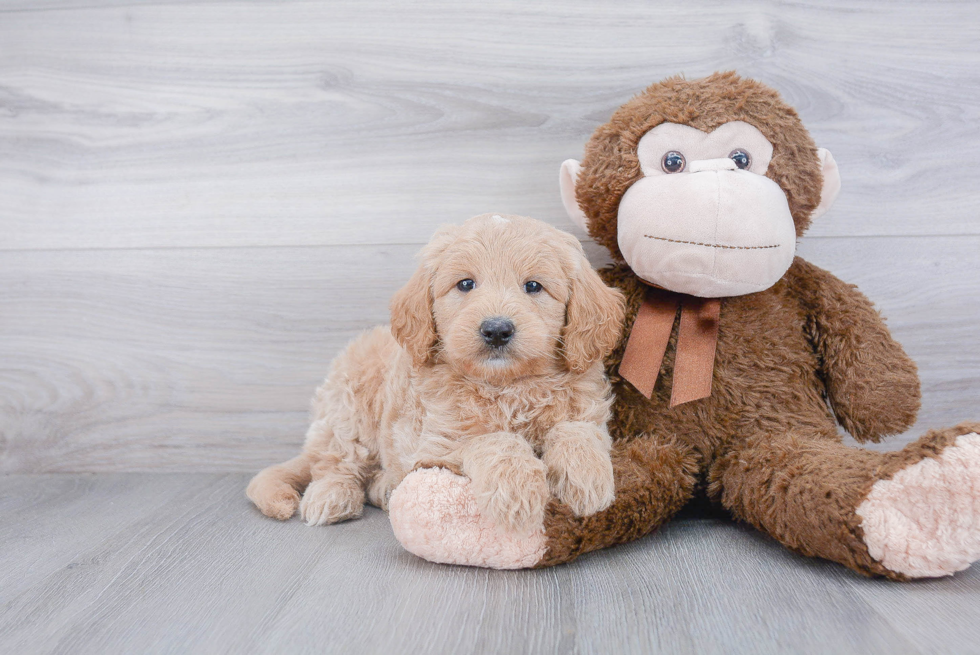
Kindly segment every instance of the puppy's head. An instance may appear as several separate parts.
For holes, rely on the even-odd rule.
[[[421,265],[405,287],[392,300],[392,333],[419,367],[437,357],[466,374],[499,382],[563,368],[581,372],[603,357],[618,343],[623,317],[622,294],[605,286],[588,262],[577,239],[540,221],[523,217],[486,214],[469,220],[462,225],[442,227],[421,253]]]

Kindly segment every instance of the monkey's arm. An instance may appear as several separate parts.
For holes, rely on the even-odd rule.
[[[826,271],[797,258],[791,270],[797,273],[795,281],[807,314],[807,331],[812,344],[821,360],[821,372],[830,404],[840,424],[858,441],[879,441],[882,437],[903,432],[914,423],[920,404],[920,387],[916,365],[892,337],[883,320],[870,301],[853,285],[845,283]]]

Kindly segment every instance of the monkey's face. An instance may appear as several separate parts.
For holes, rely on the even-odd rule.
[[[765,176],[774,148],[759,130],[743,121],[732,121],[708,133],[683,124],[662,123],[645,134],[639,142],[636,153],[644,176],[630,186],[621,199],[618,212],[618,243],[625,260],[641,279],[667,289],[702,297],[734,296],[766,290],[782,277],[794,259],[796,239],[795,226],[785,195],[779,185]]]
[[[569,217],[649,284],[702,297],[722,297],[759,292],[775,284],[793,262],[796,238],[833,203],[840,189],[840,176],[834,159],[826,149],[817,148],[796,114],[772,88],[729,72],[690,81],[675,76],[653,85],[618,109],[609,122],[597,129],[587,146],[584,164],[570,158],[562,164],[560,179],[562,200]]]

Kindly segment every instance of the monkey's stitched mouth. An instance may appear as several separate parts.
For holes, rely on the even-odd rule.
[[[674,243],[694,245],[713,248],[744,250],[770,249],[779,248],[781,245],[747,246],[737,246],[721,244],[714,244],[675,239],[644,234],[645,239],[646,238]]]

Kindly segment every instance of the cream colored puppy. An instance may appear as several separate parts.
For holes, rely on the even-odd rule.
[[[603,285],[575,238],[540,221],[517,216],[481,215],[458,226],[443,226],[421,253],[421,266],[391,302],[391,327],[378,327],[353,341],[335,361],[313,401],[313,418],[301,455],[258,473],[248,486],[247,495],[266,516],[286,520],[298,510],[309,525],[322,525],[360,516],[365,499],[386,510],[389,494],[408,473],[418,467],[443,466],[470,477],[481,509],[499,525],[521,534],[541,525],[546,504],[552,495],[583,516],[605,509],[614,499],[613,471],[609,456],[610,387],[604,376],[602,360],[619,340],[624,305],[620,293]]]

